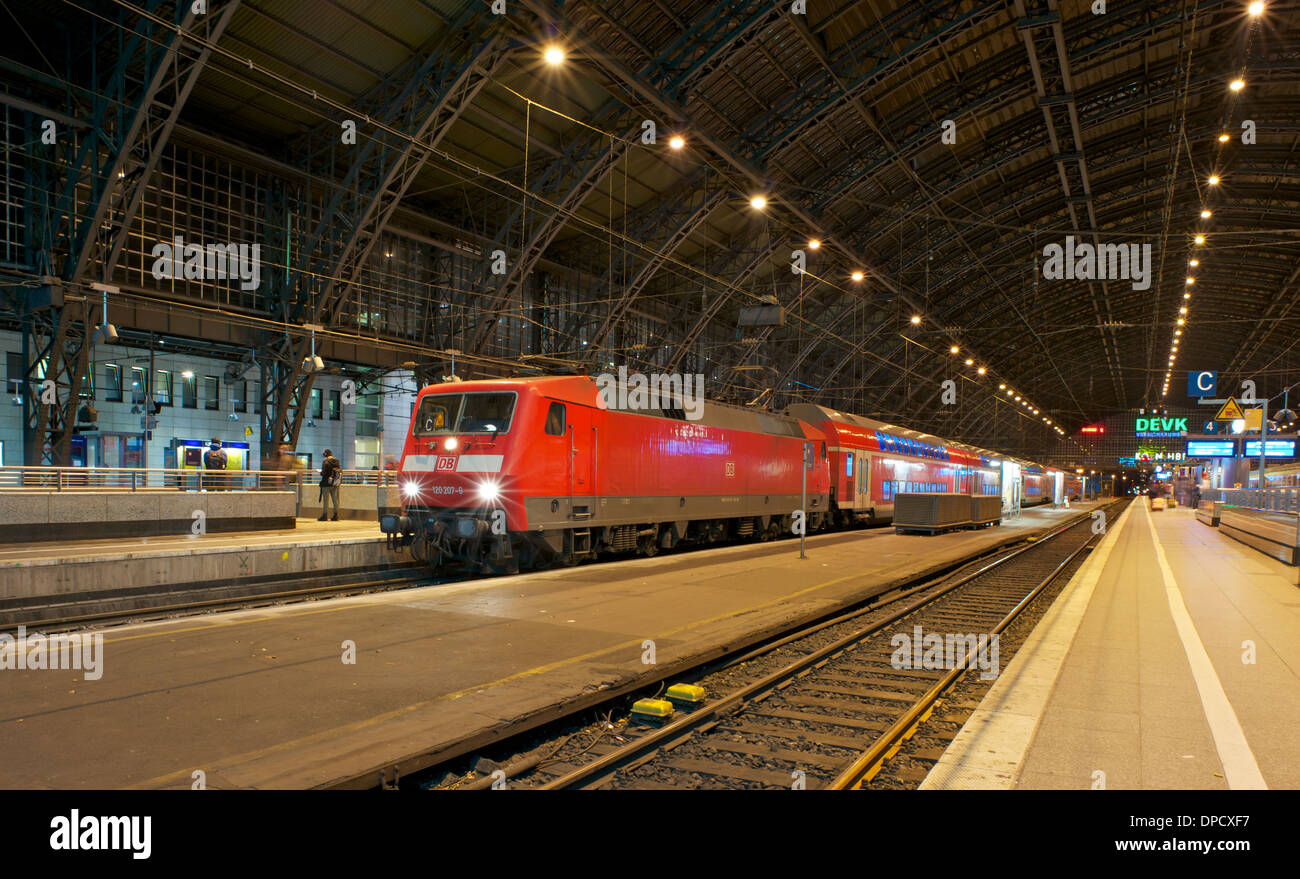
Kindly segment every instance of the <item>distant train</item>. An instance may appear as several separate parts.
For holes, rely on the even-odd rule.
[[[685,409],[610,409],[593,379],[584,375],[444,383],[420,391],[400,464],[401,515],[382,516],[380,529],[430,567],[502,572],[555,564],[570,565],[602,553],[636,552],[648,556],[684,543],[703,544],[742,538],[770,539],[790,533],[801,509],[808,532],[892,520],[894,496],[906,492],[1003,493],[1004,501],[1029,505],[1053,501],[1060,472],[1013,462],[1019,481],[1009,492],[1002,487],[1007,465],[991,453],[895,426],[809,404],[798,404],[780,413],[705,401],[696,420],[687,420]],[[811,467],[805,468],[805,444],[811,444]]]

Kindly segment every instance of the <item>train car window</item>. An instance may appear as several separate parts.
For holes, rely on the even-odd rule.
[[[823,461],[827,459],[827,444],[823,441],[820,445],[821,458]]]
[[[847,452],[845,456],[846,468],[846,477],[852,478],[853,474],[853,452]]]
[[[552,402],[549,407],[545,425],[545,434],[553,436],[562,436],[565,434],[566,422],[566,406],[562,403],[556,402]]]

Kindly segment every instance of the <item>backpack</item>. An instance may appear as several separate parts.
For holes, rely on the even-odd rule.
[[[341,482],[341,466],[337,459],[331,457],[324,462],[326,473],[322,484],[331,487],[338,486]]]

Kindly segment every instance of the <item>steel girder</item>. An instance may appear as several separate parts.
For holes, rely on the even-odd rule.
[[[356,282],[382,232],[423,165],[475,97],[505,61],[512,47],[500,30],[499,19],[484,8],[472,6],[449,29],[442,43],[418,55],[367,97],[366,105],[373,108],[358,125],[359,133],[348,168],[324,205],[320,220],[300,250],[281,298],[282,314],[290,325],[329,324],[350,287]],[[260,359],[263,365],[262,441],[296,444],[306,410],[295,401],[307,399],[315,376],[301,369],[311,345],[310,335],[285,333],[267,339]],[[337,144],[340,133],[332,127],[327,137]],[[370,118],[379,123],[366,133],[362,127]]]
[[[23,443],[25,464],[29,466],[69,466],[71,442],[81,395],[82,378],[86,375],[90,346],[86,328],[92,325],[92,307],[87,299],[76,303],[68,302],[57,307],[37,308],[29,307],[25,310],[22,353],[27,377],[22,390],[24,421]]]
[[[503,276],[493,276],[486,260],[482,270],[482,283],[492,291],[484,302],[485,317],[467,341],[467,350],[484,351],[510,302],[519,295],[532,269],[572,216],[630,150],[647,113],[637,108],[620,109],[621,100],[613,99],[597,114],[594,129],[619,132],[618,137],[590,136],[571,144],[561,161],[552,163],[499,230],[494,249],[508,251],[507,240],[528,222],[530,201],[546,214],[531,230],[524,229],[523,244]],[[670,100],[687,92],[693,83],[707,74],[725,49],[752,36],[781,16],[780,9],[764,8],[756,12],[743,12],[746,3],[723,3],[696,17],[680,37],[628,78]],[[543,0],[525,0],[543,22],[581,14],[584,4],[578,3],[560,12]],[[631,297],[622,296],[618,305],[625,313]],[[611,325],[607,324],[598,332],[607,337]],[[690,215],[700,222],[705,218],[692,211]],[[672,118],[685,119],[685,114],[678,111]]]
[[[100,275],[107,281],[111,278],[147,190],[189,95],[211,57],[212,47],[218,42],[242,0],[228,0],[199,17],[194,15],[191,4],[177,4],[191,10],[178,28],[176,44],[193,43],[189,53],[174,51],[169,54],[138,114],[134,135],[122,144],[123,153],[115,164],[122,174],[120,184],[110,176],[103,213],[108,220],[102,232],[86,239],[91,251],[83,254],[82,268],[87,271],[97,264],[101,267]]]
[[[715,293],[713,299],[703,307],[675,349],[666,366],[666,371],[671,372],[677,371],[706,330],[723,308],[731,301],[734,290],[746,284],[754,273],[774,257],[777,250],[787,246],[786,242],[770,238],[765,246],[753,247],[738,247],[726,254],[709,270],[709,274],[731,279],[728,286]]]
[[[641,132],[640,122],[644,114],[618,110],[617,101],[610,101],[600,116],[599,130],[609,126],[620,132],[619,136],[600,135],[576,141],[566,149],[564,158],[548,164],[522,201],[512,208],[509,219],[500,226],[491,250],[484,254],[480,271],[481,286],[492,291],[483,296],[483,316],[467,338],[466,351],[484,353],[510,302],[520,293],[529,275],[556,237],[585,201],[627,155],[633,141]],[[507,260],[506,273],[499,275],[492,274],[492,251],[510,252],[509,240],[519,231],[523,232],[524,240],[515,259]]]
[[[620,268],[635,271],[631,278],[608,308],[604,319],[589,340],[588,359],[595,359],[616,325],[625,317],[635,300],[653,279],[666,260],[707,220],[712,211],[725,201],[727,193],[693,186],[685,198],[664,205],[665,210],[655,212],[652,221],[636,234],[628,233],[633,241],[645,240],[644,235],[658,229],[666,228],[670,230],[656,249],[637,264],[637,253],[627,253]],[[607,289],[613,291],[616,282],[613,271],[607,277]]]
[[[966,12],[952,3],[929,0],[915,0],[901,6],[882,21],[877,34],[861,45],[846,44],[834,57],[821,56],[826,70],[817,80],[773,107],[770,112],[757,118],[744,132],[743,141],[753,145],[753,157],[760,162],[766,162],[787,149],[804,134],[831,121],[836,114],[846,109],[852,110],[862,94],[925,53],[934,50],[940,42],[973,32],[987,22],[1005,13],[1005,3],[989,2]],[[834,71],[856,67],[865,53],[878,62],[872,69],[845,84]],[[906,46],[900,51],[893,48],[901,39]]]
[[[61,138],[61,179],[47,170],[39,171],[34,191],[58,187],[58,201],[46,207],[45,223],[35,226],[46,274],[58,274],[67,282],[80,285],[92,272],[108,281],[160,156],[193,85],[208,60],[208,49],[181,52],[188,39],[215,40],[221,35],[239,1],[233,0],[199,17],[189,3],[175,4],[175,26],[170,28],[154,20],[166,4],[155,0],[143,5],[143,16],[123,8],[116,26],[117,56],[107,79],[89,91],[88,124],[79,144]],[[68,464],[82,381],[87,372],[91,347],[88,337],[92,307],[86,300],[65,305],[60,294],[36,308],[24,302],[24,461],[29,464]],[[45,402],[52,392],[55,403]]]

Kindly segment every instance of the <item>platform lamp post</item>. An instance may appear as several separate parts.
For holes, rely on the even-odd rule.
[[[801,524],[800,541],[800,559],[806,559],[805,546],[806,534],[809,524],[809,518],[807,508],[807,474],[813,468],[814,454],[814,444],[810,442],[805,442],[803,450],[803,466],[801,470],[801,510],[803,514],[803,520]]]
[[[1266,449],[1268,426],[1268,399],[1265,395],[1262,402],[1260,434],[1259,479],[1258,485],[1260,490],[1260,497],[1261,507],[1264,506],[1265,495]]]

